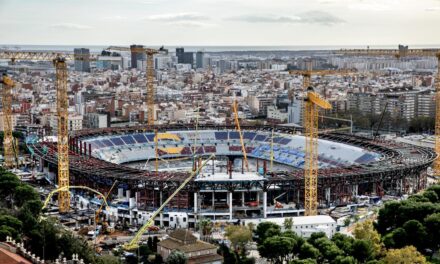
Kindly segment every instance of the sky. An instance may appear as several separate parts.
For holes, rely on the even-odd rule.
[[[0,26],[2,30],[0,44],[61,45],[128,45],[133,43],[153,46],[160,45],[251,46],[328,45],[395,45],[399,44],[420,45],[431,45],[440,44],[440,36],[438,28],[440,21],[440,0],[0,0]]]

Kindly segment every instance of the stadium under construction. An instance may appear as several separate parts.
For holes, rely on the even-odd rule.
[[[204,217],[219,221],[231,221],[304,215],[304,138],[299,131],[290,127],[242,126],[244,144],[250,165],[249,171],[245,166],[239,134],[233,127],[189,126],[167,126],[155,126],[156,133],[143,127],[115,128],[78,131],[69,139],[70,184],[88,186],[105,194],[116,181],[117,197],[123,202],[117,203],[117,198],[105,212],[109,221],[125,221],[131,224],[143,224],[163,202],[208,155],[215,154],[216,158],[180,192],[172,200],[155,221],[156,226],[193,227],[199,218]],[[318,200],[320,209],[352,203],[359,195],[377,196],[410,194],[425,188],[428,169],[436,156],[434,150],[412,145],[356,136],[349,134],[327,133],[320,135],[318,147],[319,152]],[[42,171],[47,171],[56,183],[57,159],[57,144],[50,139],[34,137],[27,140],[27,144]]]

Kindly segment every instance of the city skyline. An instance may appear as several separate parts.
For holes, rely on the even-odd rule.
[[[226,46],[295,45],[394,45],[401,43],[412,45],[434,45],[440,42],[440,36],[435,36],[435,26],[440,20],[440,1],[434,0],[411,1],[383,0],[366,1],[362,0],[319,0],[295,2],[283,0],[269,3],[262,0],[253,1],[247,0],[236,1],[226,0],[190,0],[186,1],[164,0],[90,1],[81,0],[77,1],[35,0],[23,2],[0,0],[0,26],[4,28],[13,28],[3,40],[1,44],[82,45],[97,45],[142,43],[148,45],[222,45]]]

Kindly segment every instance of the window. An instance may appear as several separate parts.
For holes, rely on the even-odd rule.
[[[183,217],[183,222],[186,222],[186,217]]]
[[[174,221],[172,216],[171,218],[170,216],[170,221]]]

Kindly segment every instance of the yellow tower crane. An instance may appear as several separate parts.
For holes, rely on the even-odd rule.
[[[154,55],[160,53],[166,52],[166,50],[162,47],[158,49],[147,48],[139,45],[134,45],[130,47],[109,46],[106,50],[112,50],[128,52],[135,53],[146,53],[146,87],[147,89],[146,94],[147,100],[146,98],[147,108],[147,124],[149,128],[153,127],[155,122],[154,115],[155,98],[156,92],[154,86],[154,78],[155,80],[154,71]]]
[[[56,84],[57,104],[58,126],[57,142],[58,170],[58,187],[63,189],[59,193],[58,200],[60,213],[67,213],[70,209],[70,194],[68,190],[70,179],[69,175],[68,130],[68,108],[67,85],[67,65],[66,61],[71,60],[96,60],[96,56],[92,55],[77,55],[70,53],[46,52],[9,51],[0,51],[0,60],[10,60],[14,63],[16,60],[33,61],[53,61],[56,71]]]
[[[403,57],[433,57],[437,58],[437,74],[435,80],[435,96],[436,100],[435,125],[435,150],[437,157],[434,163],[433,169],[436,176],[440,176],[440,109],[440,49],[409,49],[408,46],[399,45],[397,49],[342,49],[338,51],[335,51],[335,54],[346,56],[368,56],[372,57],[377,56],[390,56],[399,59]]]
[[[320,98],[318,94],[310,87],[311,83],[311,77],[314,75],[320,76],[331,75],[347,75],[357,72],[354,70],[349,69],[331,70],[312,70],[312,65],[310,61],[307,61],[307,70],[292,70],[288,72],[293,75],[303,75],[303,90],[305,94],[304,114],[303,123],[305,138],[305,163],[304,167],[305,189],[305,199],[304,204],[306,216],[312,216],[317,214],[317,204],[318,206],[317,195],[318,167],[318,120],[319,108],[327,109],[331,109],[331,104]]]
[[[319,108],[326,109],[330,109],[332,108],[331,104],[323,99],[321,99],[317,93],[313,91],[313,88],[309,87],[306,94],[305,101],[304,135],[306,140],[305,149],[305,163],[304,167],[305,187],[305,215],[310,216],[317,215],[317,207],[318,203],[317,198],[318,162],[318,118]]]
[[[13,80],[5,74],[2,78],[1,82],[3,85],[2,101],[3,115],[4,139],[3,138],[4,158],[4,168],[12,168],[15,162],[14,147],[14,138],[12,132],[13,128],[12,121],[12,96],[11,91],[15,84]]]

